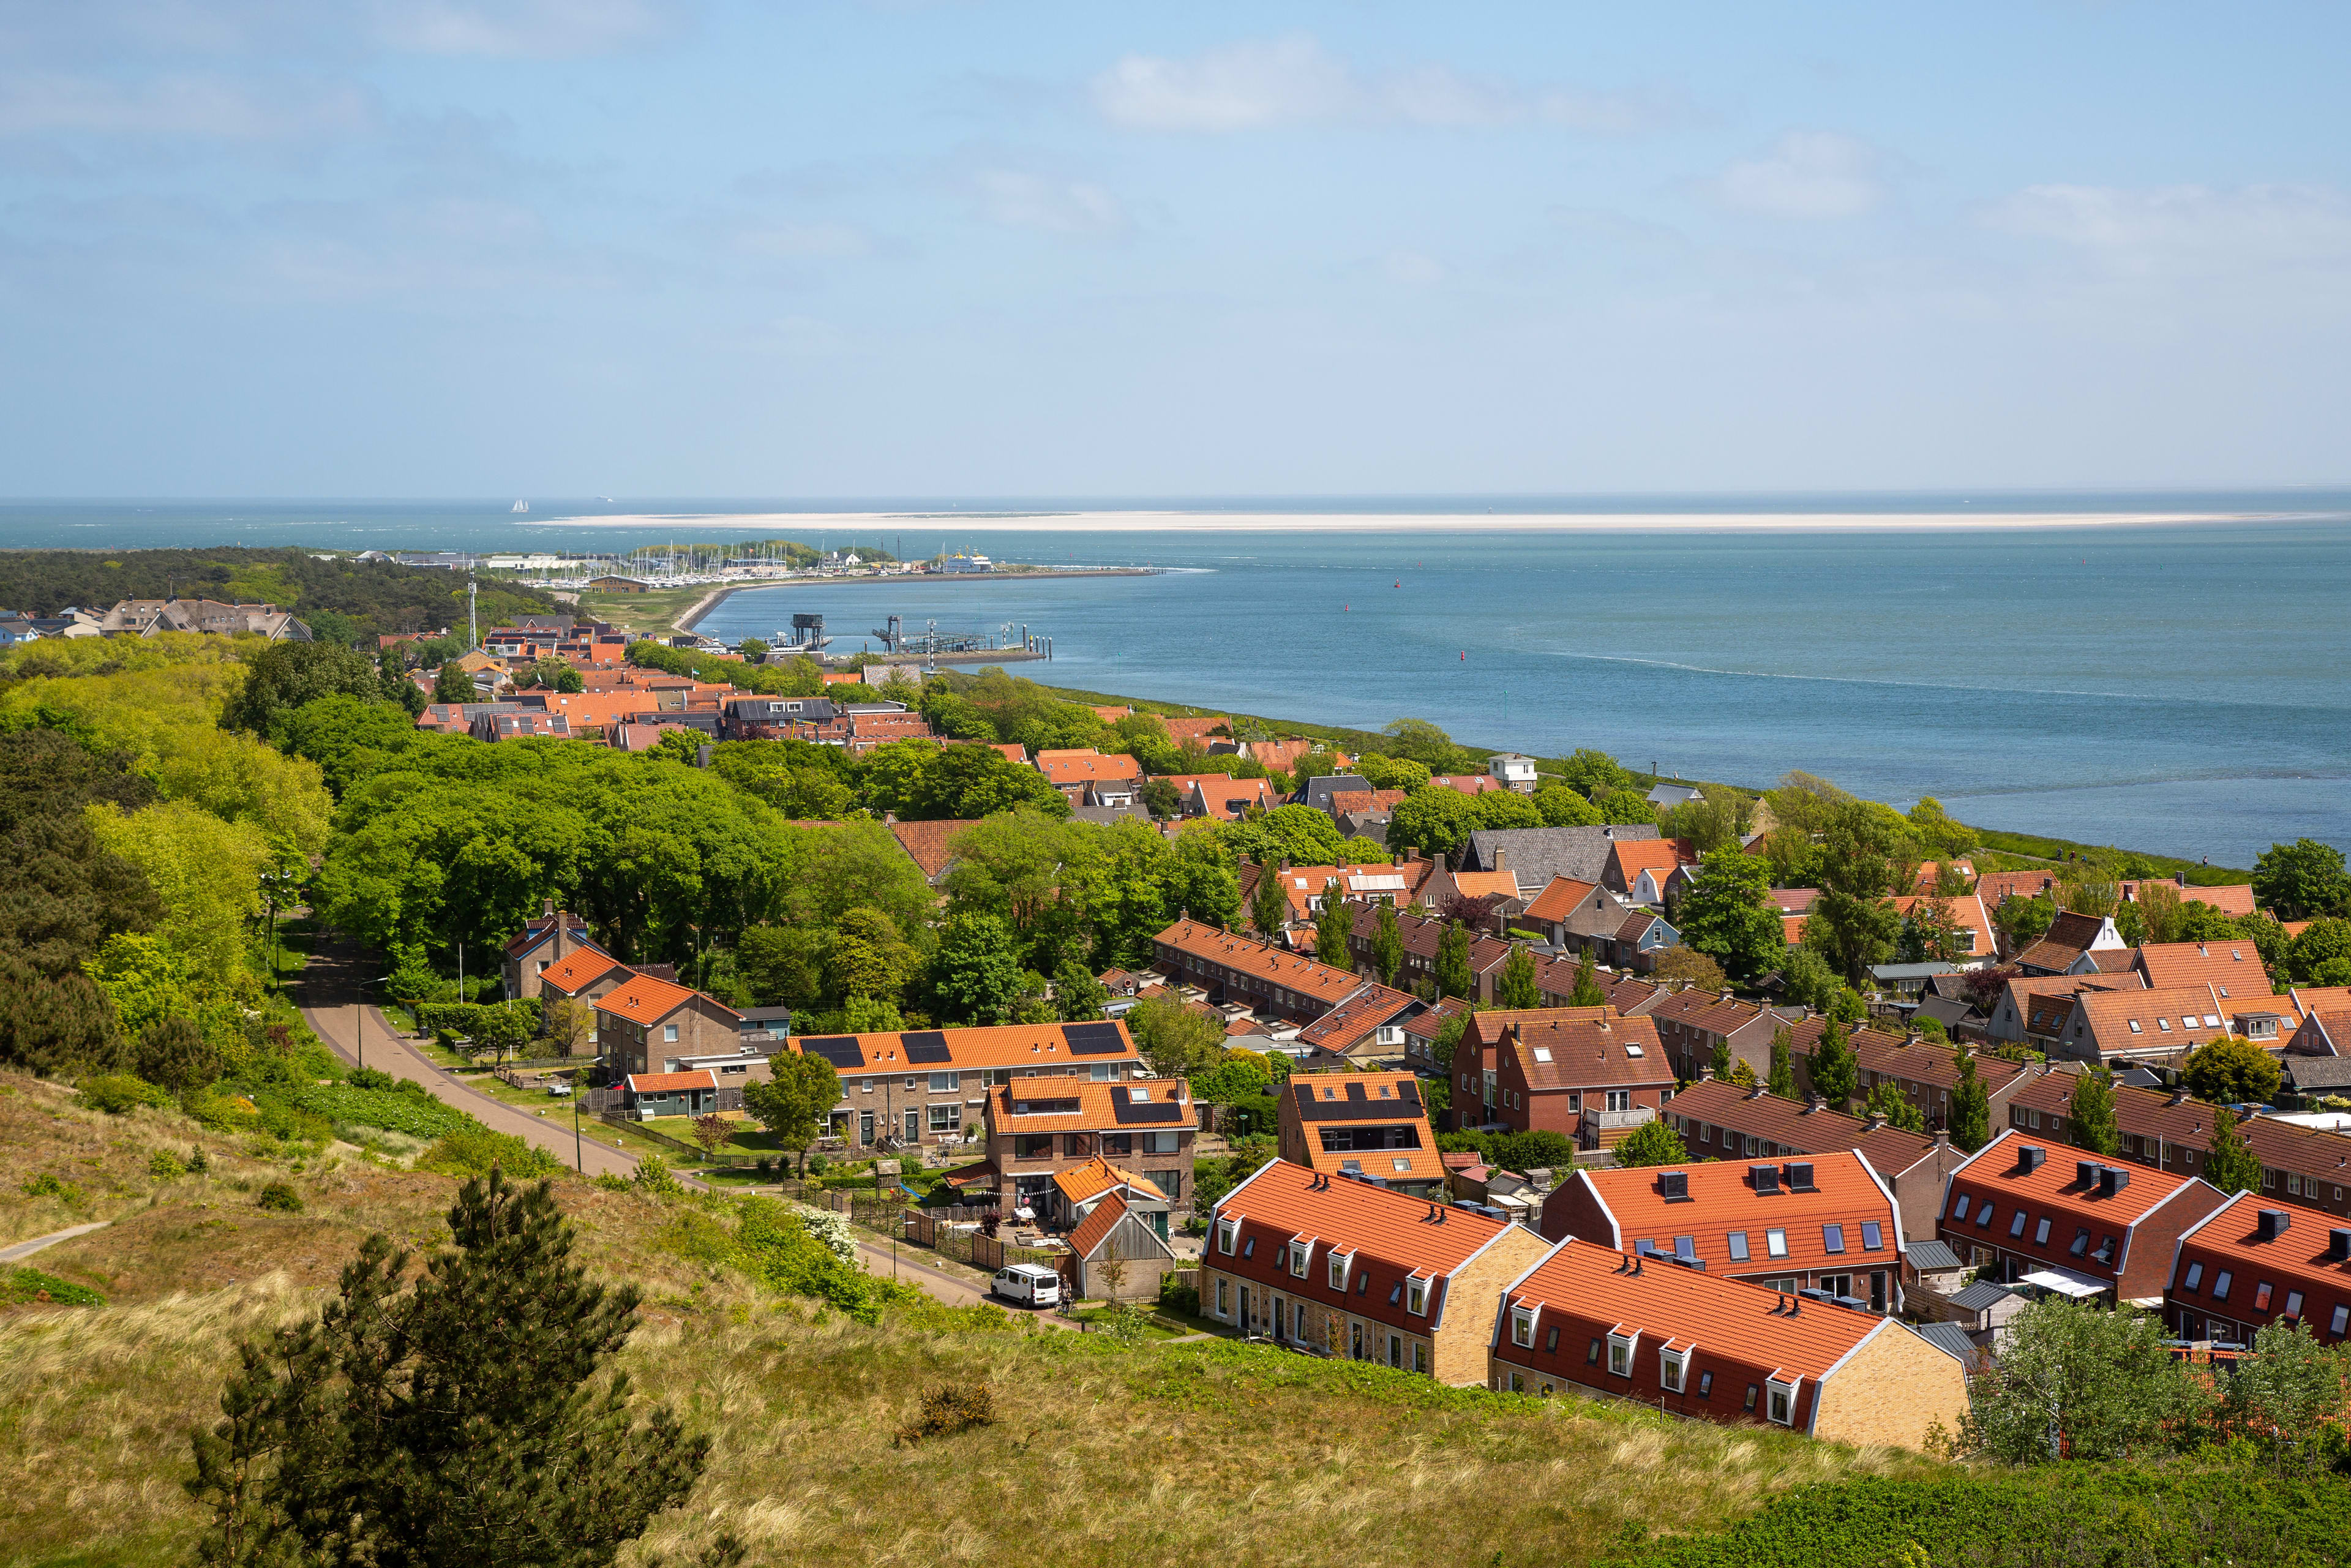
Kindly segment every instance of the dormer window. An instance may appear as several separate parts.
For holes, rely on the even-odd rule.
[[[1534,1343],[1534,1331],[1537,1309],[1531,1306],[1517,1306],[1512,1309],[1512,1343],[1522,1348],[1531,1348]]]
[[[1221,1254],[1230,1255],[1234,1252],[1238,1227],[1238,1218],[1219,1219],[1217,1233],[1218,1249]]]
[[[1293,1277],[1302,1279],[1307,1276],[1312,1243],[1309,1240],[1294,1240],[1290,1244],[1289,1254],[1290,1272]]]
[[[1426,1315],[1428,1286],[1428,1281],[1416,1278],[1407,1281],[1405,1286],[1405,1305],[1408,1312],[1415,1315]]]
[[[1660,1351],[1660,1383],[1665,1391],[1676,1393],[1683,1392],[1687,1363],[1687,1352],[1664,1349]]]
[[[1608,1337],[1608,1370],[1612,1375],[1629,1378],[1632,1375],[1633,1360],[1639,1336],[1637,1331],[1629,1334],[1612,1333]]]
[[[1771,1423],[1792,1427],[1793,1416],[1799,1380],[1784,1382],[1775,1378],[1767,1381],[1767,1416]]]
[[[1330,1288],[1343,1293],[1347,1290],[1349,1270],[1352,1263],[1352,1254],[1334,1250],[1327,1255],[1327,1278]]]

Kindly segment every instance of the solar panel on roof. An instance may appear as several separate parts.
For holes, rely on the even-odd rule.
[[[1083,1055],[1123,1053],[1127,1047],[1120,1027],[1113,1022],[1097,1021],[1062,1025],[1062,1033],[1071,1053]]]
[[[836,1069],[862,1067],[863,1063],[861,1049],[855,1037],[836,1037],[803,1038],[799,1042],[803,1052],[817,1054],[832,1064]]]
[[[944,1064],[952,1061],[952,1054],[948,1048],[943,1031],[906,1032],[900,1037],[906,1061],[911,1064]]]

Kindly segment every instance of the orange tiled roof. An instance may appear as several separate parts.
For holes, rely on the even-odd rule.
[[[1577,881],[1562,876],[1555,876],[1527,908],[1526,917],[1534,922],[1556,922],[1565,920],[1577,907],[1584,897],[1596,891],[1596,884]]]
[[[2104,1156],[2011,1128],[2002,1132],[1952,1174],[1946,1190],[1944,1210],[1938,1223],[1956,1229],[1952,1199],[1990,1197],[2011,1209],[2028,1203],[2034,1212],[2089,1225],[2094,1236],[2111,1232],[2116,1236],[2189,1187],[2204,1186],[2198,1177],[2158,1170],[2114,1156]],[[2081,1164],[2116,1164],[2128,1171],[2129,1183],[2110,1197],[2080,1186],[2076,1168]],[[2032,1239],[2015,1239],[2007,1235],[2008,1212],[1999,1214],[1998,1245],[2016,1250],[2032,1250],[2045,1258],[2065,1255],[2071,1237],[2053,1235],[2049,1242],[2026,1246]],[[2043,1163],[2029,1173],[2019,1168],[2019,1149],[2029,1145],[2044,1150]],[[2103,1266],[2085,1254],[2066,1266],[2088,1270]],[[2119,1251],[2104,1268],[2117,1274],[2125,1260]]]
[[[1353,974],[1196,921],[1179,921],[1155,936],[1155,942],[1218,967],[1252,977],[1328,1005],[1343,1000],[1366,983]]]
[[[1324,1255],[1332,1249],[1353,1254],[1357,1264],[1381,1265],[1371,1291],[1348,1298],[1348,1309],[1372,1315],[1384,1309],[1388,1284],[1405,1275],[1448,1276],[1510,1227],[1506,1223],[1458,1208],[1442,1207],[1443,1224],[1434,1221],[1430,1202],[1364,1183],[1323,1175],[1277,1158],[1217,1202],[1217,1217],[1240,1217],[1242,1236],[1260,1237],[1256,1261],[1270,1263],[1270,1249],[1286,1247],[1291,1239],[1312,1239],[1316,1244],[1306,1277],[1295,1281],[1296,1293],[1315,1300],[1318,1288],[1330,1300]],[[1204,1264],[1238,1272],[1238,1241],[1232,1256],[1220,1252],[1213,1228]]]
[[[1071,1204],[1083,1203],[1099,1195],[1123,1186],[1146,1197],[1165,1201],[1165,1195],[1154,1183],[1096,1156],[1081,1165],[1067,1167],[1054,1174],[1053,1182]]]
[[[1135,1080],[1106,1082],[1048,1076],[1025,1078],[990,1089],[987,1110],[992,1125],[999,1132],[1073,1132],[1123,1129],[1186,1130],[1195,1126],[1188,1086],[1185,1079]],[[1115,1106],[1120,1103],[1176,1104],[1183,1111],[1180,1119],[1160,1123],[1120,1122]],[[1138,1091],[1146,1097],[1144,1103],[1133,1100]]]
[[[718,1086],[715,1072],[707,1069],[685,1071],[627,1075],[626,1082],[629,1089],[635,1093],[664,1093],[692,1090],[716,1090]]]
[[[1444,1170],[1417,1076],[1410,1072],[1334,1072],[1295,1073],[1279,1092],[1288,1103],[1284,1119],[1297,1118],[1309,1164],[1317,1171],[1333,1175],[1350,1166],[1392,1184],[1442,1180]],[[1395,1113],[1392,1118],[1353,1119],[1334,1125],[1414,1125],[1419,1133],[1418,1148],[1334,1151],[1323,1148],[1319,1133],[1322,1124],[1297,1115],[1300,1095],[1335,1099],[1345,1097],[1360,1099],[1366,1106]],[[1408,1099],[1401,1092],[1408,1086],[1413,1092]]]
[[[629,978],[598,1002],[598,1009],[642,1025],[652,1025],[665,1019],[698,998],[739,1019],[738,1012],[690,988],[633,971]]]
[[[1134,758],[1121,754],[1103,754],[1089,749],[1039,750],[1034,763],[1038,770],[1057,785],[1125,779],[1141,780],[1142,768]]]
[[[1298,1042],[1343,1053],[1361,1042],[1367,1035],[1417,1003],[1413,996],[1373,981],[1361,982],[1361,988],[1299,1032]]]
[[[1094,1027],[1055,1023],[979,1027],[931,1031],[873,1032],[843,1036],[794,1036],[789,1044],[796,1052],[815,1045],[843,1076],[860,1073],[976,1070],[992,1067],[1088,1066],[1098,1064],[1129,1068],[1139,1059],[1123,1023],[1113,1020],[1109,1027],[1115,1031],[1116,1050],[1092,1053],[1071,1051],[1068,1030]],[[909,1044],[927,1044],[931,1034],[948,1054],[946,1061],[916,1061],[909,1054]]]
[[[1694,1163],[1687,1166],[1579,1170],[1547,1200],[1542,1219],[1545,1235],[1565,1235],[1563,1215],[1578,1185],[1595,1199],[1614,1233],[1584,1238],[1604,1247],[1631,1250],[1646,1239],[1666,1253],[1677,1250],[1679,1238],[1689,1238],[1694,1254],[1717,1273],[1794,1273],[1896,1260],[1901,1238],[1896,1208],[1871,1166],[1856,1151],[1820,1150],[1803,1157],[1813,1168],[1814,1192],[1792,1192],[1782,1178],[1774,1191],[1756,1191],[1747,1161]],[[1685,1175],[1688,1201],[1669,1201],[1659,1190],[1659,1174],[1667,1169]],[[1860,1226],[1870,1220],[1881,1225],[1879,1249],[1868,1249]],[[1747,1237],[1749,1258],[1740,1261],[1731,1256],[1732,1238],[1741,1232]],[[1841,1226],[1843,1251],[1831,1252],[1825,1227]],[[1772,1257],[1768,1238],[1774,1231],[1784,1234],[1784,1254]]]
[[[1520,1076],[1531,1092],[1580,1091],[1595,1087],[1673,1085],[1677,1075],[1665,1056],[1652,1019],[1613,1016],[1613,1009],[1563,1009],[1517,1014],[1496,1040],[1499,1051],[1516,1059]]]
[[[2331,1332],[2336,1307],[2351,1305],[2351,1262],[2330,1256],[2330,1230],[2340,1224],[2340,1217],[2252,1191],[2240,1192],[2181,1237],[2169,1283],[2171,1296],[2182,1306],[2258,1326],[2285,1314],[2290,1291],[2304,1295],[2299,1320],[2310,1326],[2322,1343],[2341,1338]],[[2283,1232],[2265,1240],[2260,1235],[2258,1215],[2264,1209],[2278,1211],[2287,1220]],[[2215,1298],[2219,1272],[2226,1268],[2233,1275],[2226,1298]],[[2195,1290],[2183,1286],[2190,1264],[2205,1264]]]
[[[921,821],[903,821],[892,824],[891,832],[928,880],[935,882],[946,869],[950,860],[949,842],[955,836],[977,824],[971,820],[939,820]]]
[[[2270,992],[2270,979],[2252,940],[2240,938],[2199,943],[2147,944],[2136,950],[2137,966],[2152,989],[2213,984],[2224,999],[2244,1000]]]
[[[1972,936],[1972,945],[1968,950],[1969,956],[1976,957],[1991,956],[1997,952],[1997,939],[1982,902],[1976,894],[1940,899],[1958,927]],[[1897,911],[1906,916],[1932,894],[1898,896],[1891,901]]]
[[[546,693],[547,710],[565,714],[575,732],[584,728],[605,728],[632,715],[656,716],[659,711],[654,695],[648,690],[599,693]]]
[[[1127,1214],[1127,1205],[1122,1193],[1113,1191],[1091,1210],[1069,1238],[1070,1248],[1079,1258],[1087,1258]]]
[[[539,977],[543,988],[559,991],[567,996],[575,996],[615,969],[629,967],[602,952],[579,951],[567,956],[542,972]]]
[[[1491,872],[1457,872],[1450,873],[1457,890],[1465,897],[1485,897],[1497,895],[1514,898],[1520,893],[1514,875],[1506,870]]]

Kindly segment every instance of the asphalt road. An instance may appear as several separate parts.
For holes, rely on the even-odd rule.
[[[13,1263],[34,1255],[49,1247],[106,1227],[111,1221],[101,1221],[79,1225],[43,1236],[33,1238],[0,1249],[0,1263]]]

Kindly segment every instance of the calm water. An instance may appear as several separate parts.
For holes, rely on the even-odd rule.
[[[2341,608],[2351,580],[2351,497],[2293,495],[1964,497],[1984,510],[2314,512],[2320,519],[2021,531],[1741,534],[1742,511],[1955,511],[1963,498],[1939,497],[1486,502],[1499,511],[1718,511],[1721,532],[1567,534],[1453,532],[1071,534],[912,518],[861,531],[914,553],[969,545],[1005,559],[1169,567],[1151,578],[790,586],[738,592],[702,622],[715,635],[771,634],[799,610],[824,612],[838,642],[854,649],[890,612],[956,629],[1021,623],[1055,640],[1056,660],[1021,672],[1069,685],[1372,727],[1405,714],[1432,718],[1463,740],[1552,755],[1586,744],[1681,775],[1761,783],[1799,767],[1900,805],[1931,793],[1967,821],[2246,864],[2273,841],[2308,835],[2350,847],[2351,634]],[[473,504],[32,505],[0,508],[0,543],[126,547],[234,542],[428,548],[623,547],[658,539],[511,517],[502,502]],[[936,508],[944,502],[672,502],[634,499],[599,508],[535,503],[538,513]],[[1233,503],[1234,509],[1422,512],[1474,505],[1417,499]],[[680,525],[678,539],[738,537],[721,524]],[[1058,506],[1150,507],[1132,499]]]

